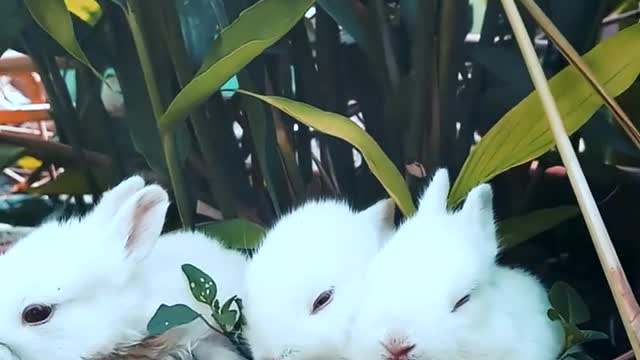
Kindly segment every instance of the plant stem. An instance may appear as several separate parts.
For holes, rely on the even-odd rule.
[[[632,350],[629,351],[615,358],[614,360],[629,360],[634,358],[634,354]]]
[[[630,119],[614,98],[608,95],[577,51],[572,46],[555,25],[546,15],[538,5],[532,0],[520,0],[521,2],[549,38],[556,46],[567,61],[575,67],[584,77],[599,95],[603,98],[604,102],[617,120],[619,124],[635,145],[640,149],[640,133],[635,127]]]
[[[155,80],[153,65],[146,42],[144,31],[144,27],[141,23],[141,17],[144,16],[138,0],[134,1],[128,1],[128,10],[126,16],[129,23],[143,72],[156,122],[160,119],[165,109],[157,82]],[[170,178],[176,201],[183,226],[187,228],[192,228],[194,224],[193,213],[189,194],[184,185],[184,175],[176,154],[175,141],[171,128],[160,132],[165,157],[169,171]]]
[[[441,8],[439,13],[436,17],[438,22],[437,39],[437,59],[435,76],[436,88],[433,104],[434,108],[428,142],[425,148],[428,152],[425,157],[428,157],[427,170],[431,171],[428,167],[442,167],[453,163],[453,152],[456,139],[456,124],[459,119],[459,102],[457,94],[458,84],[458,72],[463,65],[465,49],[464,42],[466,33],[465,22],[468,0],[449,0],[441,2]]]
[[[200,147],[205,165],[210,175],[207,181],[211,195],[216,201],[225,218],[232,218],[237,216],[236,204],[240,203],[234,199],[234,192],[230,182],[231,176],[229,176],[230,171],[225,171],[225,157],[216,146],[216,142],[224,141],[218,137],[225,134],[233,137],[233,133],[229,134],[216,129],[212,120],[216,120],[220,123],[225,119],[208,119],[205,114],[204,107],[198,107],[191,113],[191,121],[196,139]],[[180,32],[179,20],[174,7],[166,6],[163,9],[163,16],[165,23],[164,35],[168,45],[170,57],[176,72],[177,79],[182,88],[192,79],[195,72],[189,61],[185,45]]]
[[[562,160],[566,168],[568,176],[594,244],[595,249],[603,269],[634,352],[640,355],[640,342],[638,336],[640,332],[640,308],[634,296],[602,218],[566,132],[560,114],[533,46],[514,0],[501,0],[521,51],[524,57],[531,78],[540,97],[559,151]]]
[[[435,0],[423,0],[417,3],[417,12],[419,20],[416,24],[415,30],[412,62],[415,73],[414,90],[409,121],[407,142],[405,146],[405,162],[410,163],[417,161],[424,165],[425,159],[421,155],[424,144],[425,130],[433,118],[433,106],[435,86],[434,77],[436,73],[435,68],[435,42],[436,4]]]
[[[376,34],[375,38],[379,48],[378,54],[382,54],[384,61],[385,81],[385,85],[388,93],[396,89],[399,83],[400,72],[395,55],[390,31],[385,8],[386,4],[383,0],[370,0],[370,12],[373,14],[372,25],[375,30]]]
[[[344,88],[341,78],[341,54],[339,28],[337,24],[329,14],[322,9],[319,9],[316,16],[317,36],[317,47],[322,50],[317,53],[318,76],[323,80],[318,85],[321,105],[327,111],[346,115],[347,102],[344,93]],[[355,184],[352,148],[349,144],[340,139],[324,135],[319,138],[321,143],[322,159],[330,175],[335,181],[337,192],[350,197],[355,197]]]
[[[74,155],[87,180],[94,199],[98,199],[101,192],[94,175],[85,156],[80,135],[77,130],[78,118],[77,112],[73,105],[72,100],[59,68],[53,56],[47,54],[37,47],[31,46],[29,39],[23,39],[24,46],[30,54],[33,61],[40,75],[53,110],[52,115],[59,130],[63,132],[72,149]]]
[[[291,32],[291,36],[293,45],[293,60],[295,73],[296,99],[317,106],[319,105],[314,84],[317,83],[317,74],[311,48],[305,26],[304,20],[294,26]],[[299,128],[297,133],[296,146],[298,153],[298,161],[300,170],[300,174],[305,184],[309,183],[313,177],[312,168],[312,158],[310,128],[302,124],[298,124]]]
[[[24,147],[28,153],[42,160],[62,165],[68,164],[74,166],[82,166],[78,162],[78,158],[72,147],[66,144],[45,140],[35,137],[29,137],[21,135],[12,134],[7,132],[2,132],[0,135],[0,143],[5,144],[9,144]],[[83,157],[87,160],[87,165],[97,167],[109,167],[113,166],[112,159],[104,154],[87,150],[82,150]]]

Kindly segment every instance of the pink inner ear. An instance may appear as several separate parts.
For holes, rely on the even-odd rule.
[[[161,203],[163,199],[156,199],[147,197],[143,197],[136,205],[130,224],[131,228],[125,246],[127,255],[130,255],[135,248],[142,235],[147,225],[144,223],[145,217],[153,208]]]

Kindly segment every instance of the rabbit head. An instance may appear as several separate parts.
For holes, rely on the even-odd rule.
[[[281,218],[268,232],[259,249],[249,263],[246,275],[246,296],[244,306],[247,323],[245,334],[255,360],[276,359],[339,359],[344,349],[355,310],[359,305],[360,288],[367,264],[392,233],[394,204],[389,200],[383,200],[360,212],[355,212],[345,203],[333,200],[311,201]]]
[[[50,359],[55,360],[70,360],[87,358],[95,354],[111,350],[111,346],[120,342],[127,329],[127,317],[141,300],[134,290],[125,286],[134,269],[152,250],[160,234],[169,202],[167,193],[158,185],[145,186],[142,178],[135,175],[104,194],[100,202],[85,217],[66,221],[45,223],[21,240],[0,257],[0,273],[3,277],[4,290],[0,296],[0,343],[16,357],[22,360]],[[11,358],[1,355],[3,360]]]
[[[484,357],[466,357],[463,338],[471,332],[482,331],[477,322],[486,320],[484,313],[488,307],[482,297],[477,295],[485,290],[496,267],[495,260],[498,250],[492,207],[492,190],[488,184],[479,185],[470,192],[462,209],[456,212],[449,212],[446,207],[449,188],[449,178],[446,170],[442,169],[436,172],[431,182],[421,197],[417,212],[402,224],[386,245],[371,262],[366,278],[366,288],[361,309],[354,324],[348,353],[350,359],[427,359],[431,360],[458,359],[484,359]]]

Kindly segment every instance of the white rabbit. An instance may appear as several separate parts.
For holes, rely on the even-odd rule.
[[[194,300],[180,265],[187,263],[193,264],[212,276],[218,286],[218,296],[224,300],[240,292],[247,259],[239,253],[224,249],[217,241],[199,233],[179,232],[160,235],[169,202],[167,193],[158,185],[145,186],[142,178],[134,175],[106,193],[99,204],[85,217],[61,223],[49,222],[38,227],[0,257],[0,273],[4,278],[0,298],[0,353],[0,360],[33,360],[127,359],[115,355],[135,344],[155,344],[157,354],[188,357],[196,344],[202,360],[208,360],[208,354],[216,354],[218,359],[242,359],[239,355],[221,346],[227,345],[200,320],[171,330],[159,339],[149,338],[146,329],[147,323],[160,305],[185,304],[208,317],[208,307]]]
[[[243,330],[255,360],[316,359],[338,360],[345,349],[349,329],[360,301],[361,287],[366,265],[392,233],[394,203],[389,200],[382,200],[362,212],[355,212],[344,202],[333,200],[310,201],[292,212],[283,216],[268,232],[260,247],[247,266],[244,306],[247,325]]]
[[[560,324],[547,319],[547,311],[550,307],[545,289],[535,277],[521,270],[498,266],[495,261],[498,250],[492,203],[492,190],[488,184],[481,184],[470,191],[462,210],[450,213],[446,208],[449,180],[447,170],[437,170],[431,183],[421,198],[417,213],[398,227],[397,232],[370,264],[364,300],[353,328],[348,353],[348,359],[433,360],[554,360],[562,348],[563,334]]]

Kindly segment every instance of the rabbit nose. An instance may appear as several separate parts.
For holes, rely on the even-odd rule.
[[[406,360],[411,352],[415,348],[416,344],[411,344],[396,342],[389,343],[382,343],[389,356],[389,359],[394,360]]]

